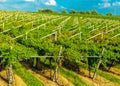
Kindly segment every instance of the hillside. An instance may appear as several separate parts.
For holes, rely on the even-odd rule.
[[[0,86],[7,86],[9,83],[9,86],[105,86],[120,86],[120,28],[120,18],[114,19],[116,17],[106,17],[98,16],[92,17],[94,16],[80,15],[67,15],[46,13],[42,13],[15,11],[0,11]]]

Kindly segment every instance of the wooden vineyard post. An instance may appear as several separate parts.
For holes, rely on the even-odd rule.
[[[36,67],[37,59],[35,58],[33,58],[33,67]]]
[[[8,86],[13,86],[13,77],[12,64],[10,62],[9,65],[7,72],[7,76],[8,82]],[[10,46],[10,52],[12,50],[12,46]]]
[[[62,25],[59,29],[59,34],[61,34]]]
[[[99,61],[96,68],[93,76],[93,80],[96,78],[97,72],[99,68],[102,61],[103,54],[105,49],[103,48],[101,55],[99,57]]]
[[[80,34],[80,40],[82,40],[82,35],[81,37],[82,33],[81,31]]]
[[[2,61],[3,57],[1,55],[0,58],[0,72],[4,67],[4,63]]]
[[[59,56],[61,55],[62,51],[62,45],[60,48],[59,55],[57,61],[57,66],[56,66],[53,78],[53,81],[56,81],[56,76],[58,72],[58,79],[59,81],[60,71],[60,57]]]
[[[88,56],[88,67],[89,73],[89,77],[91,77],[90,71],[91,71],[90,63],[91,65],[90,60],[90,58]]]
[[[61,58],[59,57],[58,60],[58,81],[60,76],[60,70],[61,66],[62,62],[61,64]],[[60,56],[61,56],[62,52],[62,45],[60,48],[59,55]]]
[[[8,86],[12,86],[13,82],[13,76],[12,65],[10,64],[8,68],[7,73],[8,82]]]
[[[2,58],[0,56],[0,72],[2,68],[1,64]]]
[[[53,36],[55,41],[57,40],[57,32],[58,31],[54,32],[45,36],[40,39],[43,39],[49,37],[49,36]]]
[[[101,35],[101,39],[105,38],[104,37],[104,32],[102,32]]]
[[[82,40],[82,32],[78,33],[70,37],[71,38],[76,37],[74,36],[79,36],[79,39]]]
[[[56,81],[56,77],[58,69],[58,63],[57,65],[54,72],[53,81]]]
[[[52,63],[51,65],[52,58],[49,59],[50,67],[50,79],[52,79]]]
[[[55,32],[55,41],[57,41],[57,32]]]
[[[36,58],[36,68],[39,70],[42,68],[40,62],[40,58]]]

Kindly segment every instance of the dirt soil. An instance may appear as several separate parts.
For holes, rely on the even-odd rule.
[[[60,78],[58,82],[54,82],[49,78],[50,74],[49,71],[44,72],[44,74],[40,74],[40,72],[36,71],[38,72],[34,71],[33,71],[29,69],[29,71],[41,80],[41,83],[42,81],[45,85],[46,86],[75,86],[65,78],[62,76],[60,76]]]
[[[31,68],[29,64],[23,63],[22,63],[27,69],[39,79],[40,79],[41,82],[44,83],[45,86],[74,86],[72,83],[62,76],[60,74],[59,80],[55,82],[53,82],[50,78],[50,70],[47,68],[46,67],[43,71],[37,70],[33,68]],[[52,71],[52,76],[53,74],[53,69]]]
[[[120,76],[120,69],[113,67],[111,67],[110,72],[114,73],[115,74]]]
[[[115,77],[120,79],[120,69],[114,67],[110,67],[112,68],[107,72],[105,72]]]
[[[8,86],[7,80],[6,77],[6,71],[4,70],[2,71],[0,71],[0,86]],[[14,74],[14,81],[13,86],[27,86],[25,83],[18,75]]]
[[[40,79],[41,82],[44,83],[45,86],[58,86],[57,83],[53,82],[49,79],[48,79],[40,74],[33,71],[29,69],[29,73],[30,72],[34,75],[39,79]]]
[[[81,78],[92,86],[120,86],[120,85],[116,84],[117,83],[112,83],[112,82],[106,79],[105,78],[98,75],[97,76],[95,80],[93,80],[88,77],[89,71],[85,69],[81,68],[80,69],[80,73],[83,73],[81,74],[80,75]],[[93,74],[94,73],[91,73],[91,77]]]

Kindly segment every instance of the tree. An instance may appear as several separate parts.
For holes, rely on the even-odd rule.
[[[91,12],[90,11],[86,11],[86,14],[91,14]]]
[[[51,13],[54,12],[50,9],[45,9],[41,11],[47,13]]]
[[[70,13],[71,14],[75,14],[77,12],[75,10],[71,10]]]
[[[110,12],[105,15],[107,16],[112,16],[112,13]]]
[[[62,10],[62,14],[67,14],[67,11],[66,10]]]
[[[79,11],[80,14],[85,14],[85,12],[83,11]]]
[[[90,14],[96,15],[99,13],[95,10],[94,10],[90,12],[92,13]]]
[[[38,8],[38,11],[39,13],[43,11],[42,10],[41,8]]]

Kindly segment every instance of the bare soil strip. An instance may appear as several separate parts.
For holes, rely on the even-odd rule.
[[[0,71],[0,86],[8,86],[7,80],[6,77],[6,71],[4,70],[2,71]],[[14,81],[13,86],[27,86],[25,83],[18,75],[14,74]]]
[[[62,76],[60,76],[60,78],[58,82],[59,83],[53,82],[53,81],[49,79],[49,71],[44,72],[44,74],[40,74],[39,71],[35,72],[37,71],[33,71],[29,69],[29,71],[41,80],[41,83],[42,81],[45,85],[46,86],[75,86],[65,78]]]
[[[31,66],[25,63],[22,63],[28,70],[30,72],[34,75],[39,79],[40,79],[41,82],[44,83],[45,86],[74,86],[72,83],[62,76],[60,74],[59,80],[57,82],[53,82],[50,78],[50,70],[46,68],[42,71],[40,71],[36,69],[29,67]],[[52,73],[53,75],[53,70]]]
[[[114,67],[110,67],[112,68],[107,72],[105,72],[115,77],[120,79],[120,69]]]
[[[89,71],[85,69],[81,68],[80,69],[80,73],[82,73],[82,75],[80,75],[81,78],[88,83],[90,83],[91,86],[120,86],[120,85],[119,85],[108,80],[103,77],[102,77],[98,75],[97,76],[95,80],[93,80],[88,77],[87,77],[89,73]],[[93,73],[90,74],[93,75]]]
[[[120,69],[113,67],[111,67],[110,72],[111,72],[119,76],[120,76]]]

